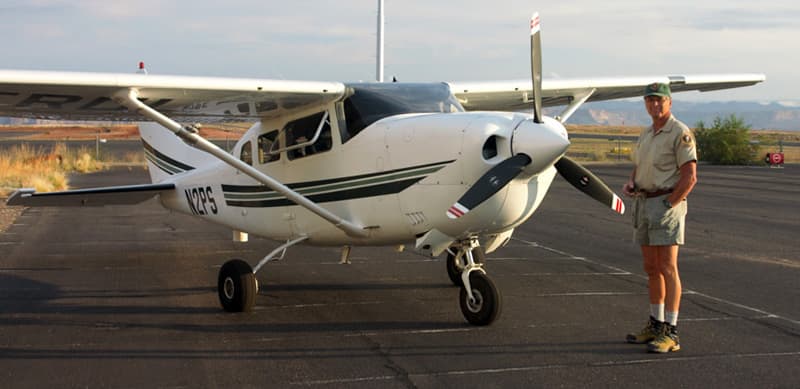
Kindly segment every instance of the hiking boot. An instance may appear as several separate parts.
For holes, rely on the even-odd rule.
[[[681,347],[679,342],[679,338],[677,332],[676,327],[665,323],[663,332],[647,345],[647,351],[654,353],[665,353],[678,351]]]
[[[628,343],[639,344],[644,344],[652,341],[656,339],[662,332],[663,323],[650,316],[649,320],[646,326],[638,333],[631,333],[626,336],[626,340]]]

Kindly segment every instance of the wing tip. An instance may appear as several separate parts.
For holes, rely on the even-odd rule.
[[[26,205],[25,200],[33,195],[37,191],[33,188],[20,188],[12,193],[8,198],[6,204],[10,206],[22,206]]]

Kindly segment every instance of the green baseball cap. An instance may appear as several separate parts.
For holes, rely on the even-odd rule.
[[[654,96],[671,97],[671,92],[670,88],[668,84],[660,83],[654,83],[647,85],[644,91],[644,97],[650,96]]]

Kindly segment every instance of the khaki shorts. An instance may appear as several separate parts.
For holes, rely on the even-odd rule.
[[[668,208],[662,203],[670,194],[648,198],[641,196],[634,197],[633,215],[634,241],[640,245],[657,246],[684,245],[684,240],[685,219],[688,209],[687,201],[682,201],[672,208]]]

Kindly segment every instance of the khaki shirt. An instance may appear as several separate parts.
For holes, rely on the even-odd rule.
[[[697,160],[695,139],[692,133],[686,125],[671,116],[663,127],[657,133],[653,130],[652,125],[644,129],[640,135],[636,148],[633,154],[633,160],[636,170],[634,180],[637,190],[653,191],[674,188],[679,179],[680,167],[688,162]]]

